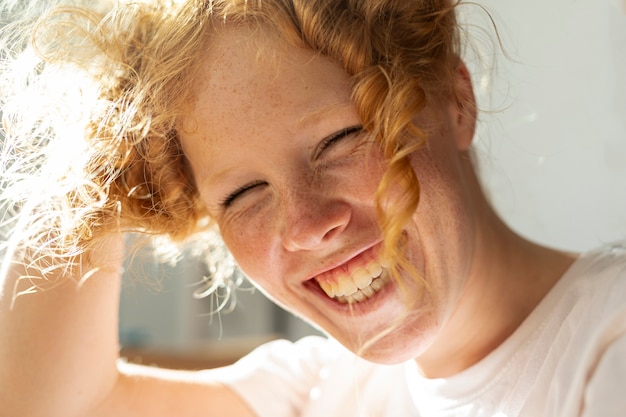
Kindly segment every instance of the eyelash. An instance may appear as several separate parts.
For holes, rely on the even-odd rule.
[[[349,127],[342,130],[326,138],[321,142],[315,155],[316,160],[326,149],[339,140],[349,136],[354,133],[362,131],[362,126],[358,125]]]
[[[349,136],[354,133],[362,131],[362,126],[358,125],[346,128],[322,140],[322,141],[319,145],[314,159],[317,159],[326,149],[339,140]],[[224,209],[229,207],[237,197],[256,186],[265,184],[262,180],[254,183],[248,184],[236,190],[228,195],[220,202],[220,206]]]
[[[248,184],[236,190],[225,197],[219,205],[223,208],[228,208],[238,196],[251,189],[259,185],[263,185],[264,183],[263,181],[259,181],[254,183]]]

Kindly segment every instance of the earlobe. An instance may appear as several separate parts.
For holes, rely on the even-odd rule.
[[[456,86],[453,99],[454,99],[453,119],[454,127],[457,133],[457,148],[460,150],[467,150],[471,145],[475,131],[477,114],[475,98],[472,85],[470,73],[463,62],[460,59],[456,71]]]

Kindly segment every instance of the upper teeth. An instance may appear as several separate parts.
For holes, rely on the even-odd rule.
[[[381,265],[377,262],[373,261],[365,266],[356,268],[351,275],[346,275],[340,276],[335,282],[319,281],[320,286],[328,296],[332,298],[350,296],[354,294],[358,291],[369,287],[373,280],[381,275],[382,271]]]

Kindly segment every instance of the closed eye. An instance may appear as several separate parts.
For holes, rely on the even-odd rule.
[[[346,138],[350,136],[355,133],[361,132],[364,129],[359,125],[349,127],[341,130],[323,139],[318,145],[315,150],[314,155],[314,160],[318,159],[323,153],[323,152],[329,148],[334,144],[342,139]]]
[[[258,182],[251,183],[237,189],[233,192],[229,194],[221,201],[220,205],[223,209],[227,208],[232,205],[235,200],[247,192],[259,186],[265,185],[266,183],[262,181],[256,181]]]

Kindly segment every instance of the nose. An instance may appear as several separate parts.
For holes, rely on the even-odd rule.
[[[288,251],[311,250],[320,249],[336,240],[345,230],[350,222],[352,213],[350,204],[340,199],[327,196],[323,193],[299,192],[283,203],[282,214],[283,219],[282,232],[283,245]]]

